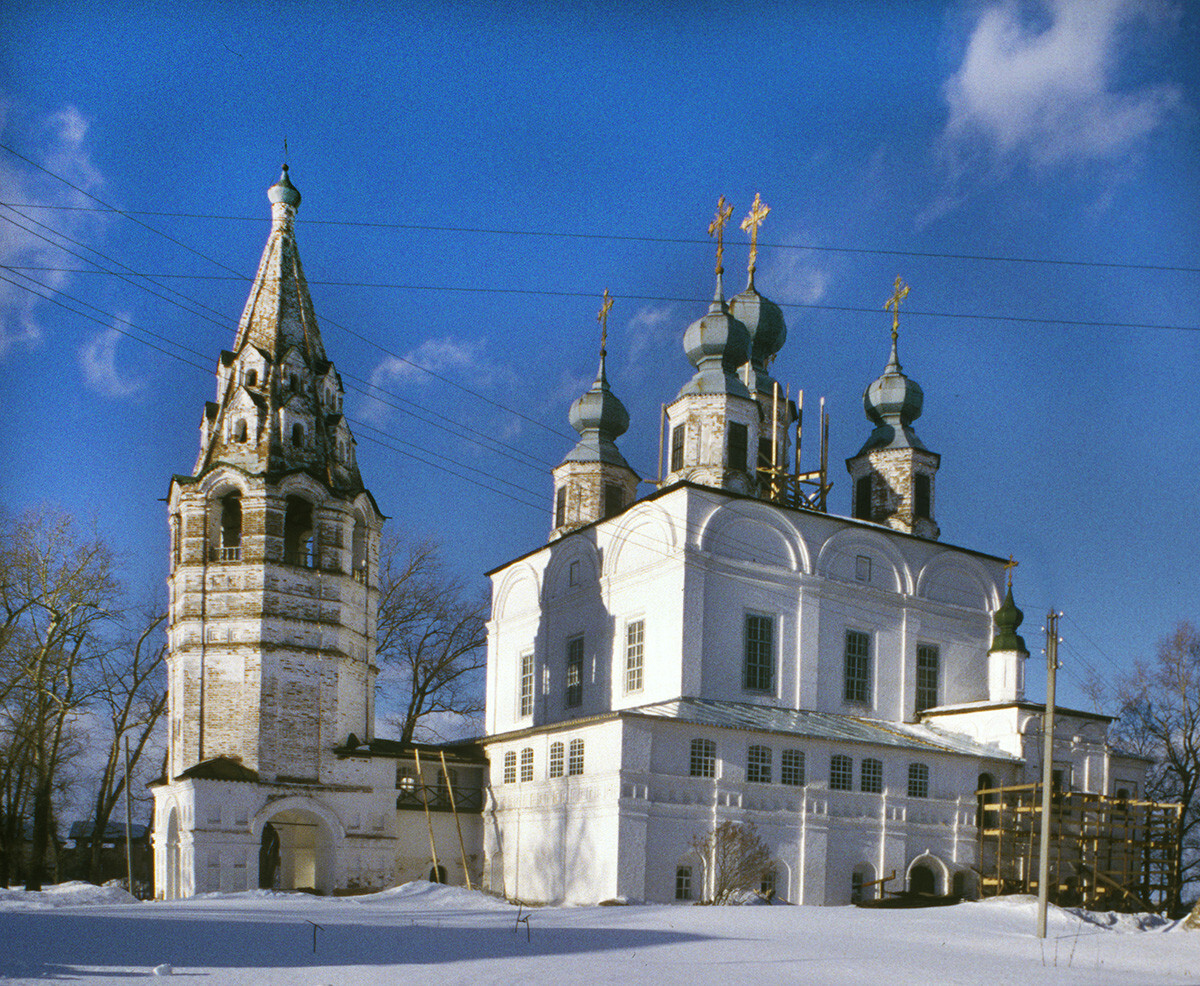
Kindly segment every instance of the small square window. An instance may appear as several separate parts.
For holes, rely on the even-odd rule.
[[[870,582],[872,573],[872,559],[868,556],[859,555],[856,559],[856,579],[861,582]]]
[[[580,570],[580,564],[579,560],[572,560],[569,566],[569,586],[575,586],[579,584]]]
[[[516,783],[517,777],[517,755],[515,751],[507,751],[504,756],[503,783],[508,784]]]

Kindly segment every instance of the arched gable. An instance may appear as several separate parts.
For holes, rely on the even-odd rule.
[[[994,613],[1000,604],[999,589],[979,561],[971,556],[947,551],[936,556],[923,567],[918,576],[916,594],[930,600]]]
[[[566,538],[555,543],[551,549],[551,559],[544,573],[543,588],[545,599],[550,600],[570,592],[581,585],[594,584],[598,581],[600,572],[600,560],[594,544],[589,538],[578,536]]]
[[[875,587],[904,594],[912,594],[914,590],[914,577],[909,563],[891,540],[881,533],[863,528],[847,528],[837,532],[822,545],[817,558],[817,574],[830,580],[851,583],[867,582]],[[868,577],[863,579],[859,561],[860,557],[868,559]]]
[[[733,501],[718,505],[702,523],[699,538],[701,549],[714,555],[793,571],[810,572],[811,563],[808,547],[796,529],[780,511],[768,505],[745,501]]]
[[[538,612],[540,595],[538,574],[528,563],[521,563],[507,570],[496,585],[493,592],[493,619],[501,619],[525,613],[534,613]]]
[[[610,534],[611,539],[603,567],[604,574],[611,575],[634,571],[661,563],[679,547],[679,537],[674,518],[655,503],[639,503],[619,517],[619,522]]]

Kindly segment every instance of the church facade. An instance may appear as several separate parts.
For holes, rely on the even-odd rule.
[[[898,307],[906,291],[897,279],[891,356],[863,399],[873,430],[847,466],[852,482],[852,517],[824,512],[824,489],[807,497],[789,463],[789,432],[798,415],[768,370],[787,337],[782,313],[754,284],[757,226],[766,212],[757,198],[745,225],[752,237],[748,286],[727,302],[718,246],[717,287],[708,312],[683,332],[683,347],[696,371],[667,406],[659,487],[641,500],[630,495],[638,480],[616,448],[629,417],[607,383],[603,342],[597,380],[570,410],[580,441],[555,471],[554,516],[549,543],[492,572],[485,749],[491,767],[484,827],[485,878],[493,889],[520,900],[592,902],[615,899],[667,902],[704,899],[713,891],[713,860],[697,844],[723,822],[753,822],[772,855],[761,890],[801,904],[842,904],[876,895],[879,884],[945,894],[978,892],[977,789],[1039,779],[1041,707],[1024,701],[1025,648],[1003,558],[942,542],[935,518],[938,457],[915,434],[924,395],[897,360]],[[1136,787],[1145,766],[1106,745],[1108,718],[1060,710],[1055,772],[1074,788],[1103,794]],[[729,217],[719,205],[716,233]]]

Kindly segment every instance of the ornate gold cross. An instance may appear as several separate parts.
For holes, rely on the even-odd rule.
[[[1008,576],[1008,586],[1010,590],[1012,586],[1012,570],[1020,564],[1014,558],[1010,553],[1010,558],[1008,562],[1005,563],[1003,567],[1007,570]]]
[[[758,229],[771,209],[761,202],[760,195],[756,192],[751,211],[741,223],[741,230],[750,232],[751,238],[751,247],[749,257],[749,271],[752,276],[756,268],[757,246],[757,235]]]
[[[893,296],[885,302],[885,310],[889,309],[893,310],[893,319],[892,340],[894,344],[897,340],[898,334],[898,316],[901,302],[904,300],[909,292],[909,286],[906,285],[902,287],[902,278],[898,276],[896,279]]]
[[[718,242],[716,260],[716,275],[723,275],[723,230],[730,218],[733,210],[732,205],[727,205],[722,194],[718,202],[716,215],[709,225],[708,230],[710,237],[716,236]]]
[[[597,316],[602,328],[601,349],[601,355],[605,354],[606,348],[607,324],[607,316],[613,305],[613,300],[609,295],[607,287],[604,290],[604,300],[601,308]]]

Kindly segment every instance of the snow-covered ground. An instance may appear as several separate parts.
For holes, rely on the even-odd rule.
[[[1028,986],[1041,983],[1135,986],[1200,983],[1200,935],[1176,922],[1052,909],[1046,941],[1034,938],[1036,902],[1029,898],[1010,898],[922,910],[867,910],[854,908],[645,906],[547,907],[530,912],[529,928],[515,926],[517,907],[465,889],[415,883],[370,896],[333,899],[267,891],[205,895],[188,901],[137,903],[120,889],[75,883],[36,893],[0,889],[0,980],[19,983],[61,980],[83,984],[161,982],[154,970],[217,986],[273,984],[372,986],[402,982],[463,983],[729,983],[973,984]]]

